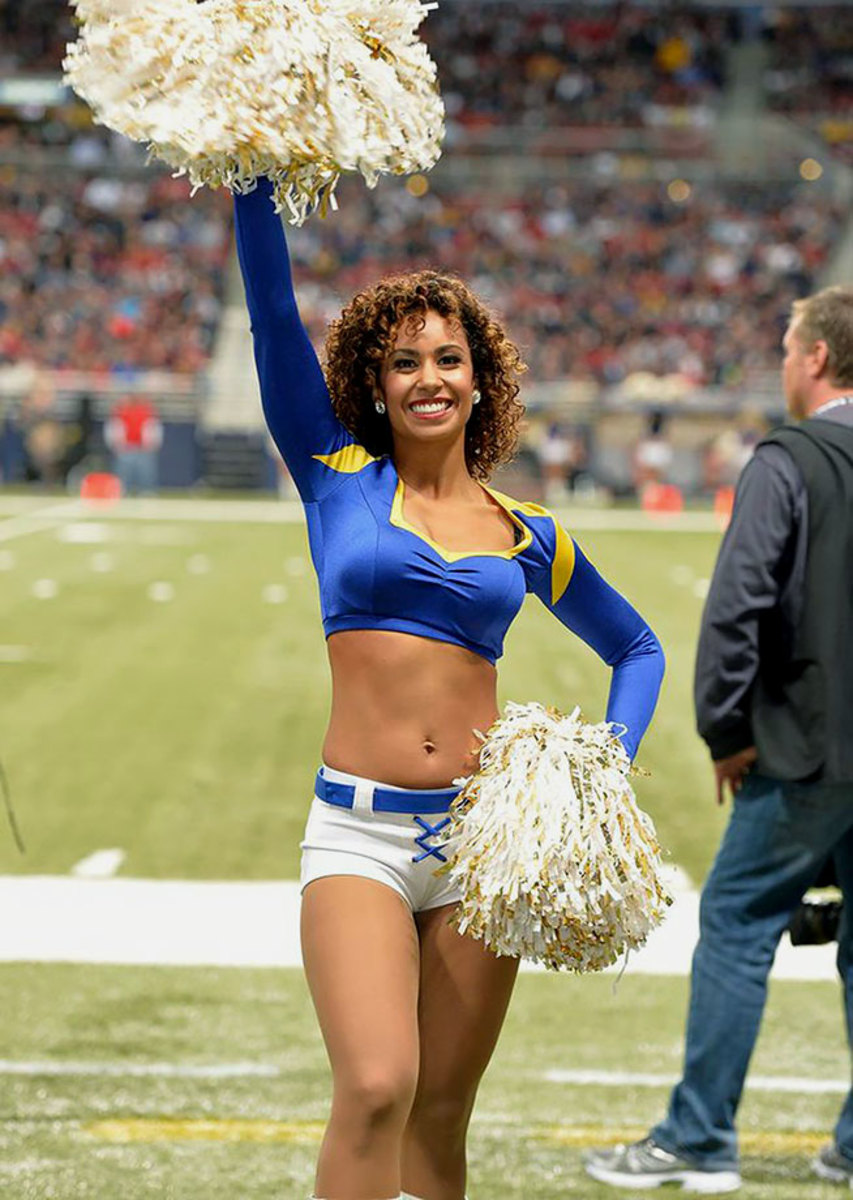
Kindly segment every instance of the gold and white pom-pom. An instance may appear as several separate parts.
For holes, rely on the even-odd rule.
[[[478,773],[460,782],[464,788],[452,807],[445,872],[459,887],[463,897],[453,920],[459,931],[483,940],[494,952],[579,972],[605,969],[628,950],[640,947],[664,916],[671,899],[661,881],[661,855],[651,818],[639,808],[628,778],[631,768],[626,752],[610,725],[585,723],[577,709],[568,716],[539,704],[510,704],[483,740]]]
[[[98,122],[149,146],[151,153],[188,176],[195,189],[205,184],[250,191],[261,174],[273,180],[276,205],[300,225],[315,208],[325,211],[341,173],[359,171],[371,187],[383,173],[402,174],[430,169],[440,155],[444,112],[436,81],[436,68],[415,32],[432,5],[413,0],[171,0],[73,0],[80,32],[77,42],[70,44],[64,64],[66,80],[91,107]]]

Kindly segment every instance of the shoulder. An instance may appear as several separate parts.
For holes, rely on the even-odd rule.
[[[551,603],[556,603],[564,593],[573,575],[576,559],[576,548],[574,540],[555,515],[548,509],[534,502],[516,500],[490,487],[490,494],[524,525],[529,534],[529,540],[519,556],[526,573],[539,575],[546,571],[550,584]]]
[[[327,468],[330,472],[341,475],[351,475],[359,473],[372,464],[386,461],[372,455],[362,446],[354,441],[333,452],[324,454],[313,454],[312,458]]]
[[[769,434],[759,442],[752,457],[744,468],[742,475],[742,483],[756,485],[762,482],[779,485],[795,489],[801,484],[801,476],[797,464],[797,446],[799,442],[800,431],[797,427],[783,426]]]

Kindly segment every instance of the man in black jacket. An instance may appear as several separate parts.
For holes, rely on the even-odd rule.
[[[853,539],[853,287],[830,288],[796,304],[784,340],[783,384],[789,412],[800,423],[777,430],[759,444],[739,483],[731,524],[722,543],[703,616],[695,674],[696,721],[713,757],[718,803],[732,795],[733,814],[701,897],[699,942],[694,953],[683,1078],[673,1091],[666,1118],[641,1142],[588,1154],[585,1169],[599,1181],[630,1188],[675,1184],[704,1194],[734,1191],[740,1184],[735,1116],[765,1004],[767,979],[778,942],[802,896],[830,857],[845,899],[838,939],[838,967],[844,990],[849,1041],[853,1042]],[[853,1185],[853,1090],[847,1097],[830,1144],[814,1159],[813,1168],[822,1179]]]

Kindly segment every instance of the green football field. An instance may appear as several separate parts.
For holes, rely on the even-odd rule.
[[[103,848],[122,848],[121,876],[187,880],[294,879],[300,835],[328,703],[328,681],[314,585],[302,525],[276,523],[235,506],[168,504],[84,515],[45,501],[26,511],[0,499],[0,752],[28,847],[23,858],[0,830],[0,875],[67,875],[77,863]],[[0,970],[0,1196],[14,1200],[163,1197],[192,1200],[306,1197],[328,1097],[325,1058],[299,971],[7,963]],[[614,992],[612,979],[523,975],[496,1059],[485,1081],[471,1137],[470,1200],[615,1196],[585,1178],[579,1165],[582,1147],[641,1133],[659,1116],[680,1059],[686,980],[628,974]],[[604,574],[636,603],[664,641],[669,665],[659,713],[641,752],[637,790],[673,860],[698,882],[706,874],[725,816],[714,803],[706,754],[692,726],[691,671],[701,600],[720,535],[716,533],[639,528],[582,531],[578,538]],[[839,1193],[809,1176],[808,1157],[827,1137],[848,1071],[837,988],[829,983],[776,982],[742,1115],[747,1197],[816,1200]],[[501,677],[503,698],[581,706],[589,719],[601,718],[608,679],[598,660],[533,600],[511,631]]]

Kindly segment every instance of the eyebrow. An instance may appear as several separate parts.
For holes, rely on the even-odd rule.
[[[465,353],[464,349],[461,345],[453,343],[447,343],[436,348],[436,353],[441,353],[450,350],[456,350]],[[422,352],[414,348],[404,347],[397,347],[390,352],[393,354],[401,354],[418,355]]]

